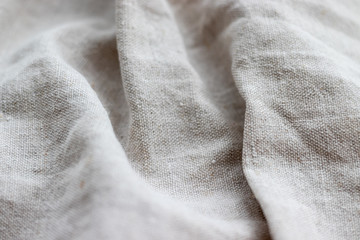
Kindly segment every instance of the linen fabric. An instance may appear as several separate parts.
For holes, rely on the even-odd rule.
[[[0,6],[0,240],[126,239],[267,240],[315,240],[360,239],[360,2],[356,0],[220,0],[62,0],[2,0]]]

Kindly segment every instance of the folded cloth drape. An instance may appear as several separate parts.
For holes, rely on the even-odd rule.
[[[168,0],[62,0],[6,0],[0,2],[0,240],[59,239],[185,239],[240,239],[311,240],[360,239],[360,2],[356,0],[286,0]]]

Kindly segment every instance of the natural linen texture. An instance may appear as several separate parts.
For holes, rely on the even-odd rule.
[[[267,240],[329,240],[360,239],[360,2],[356,0],[143,0],[1,0],[0,8],[0,240],[97,240],[101,239],[170,240]]]

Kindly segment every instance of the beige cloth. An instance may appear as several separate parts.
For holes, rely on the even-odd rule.
[[[2,0],[0,7],[0,240],[130,239],[219,240],[225,239],[328,240],[360,239],[360,2],[356,0],[271,0],[116,0]]]

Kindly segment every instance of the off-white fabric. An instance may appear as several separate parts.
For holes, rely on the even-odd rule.
[[[1,0],[0,5],[0,240],[108,240],[161,240],[228,240],[329,240],[360,239],[360,2],[355,0],[127,0]]]

